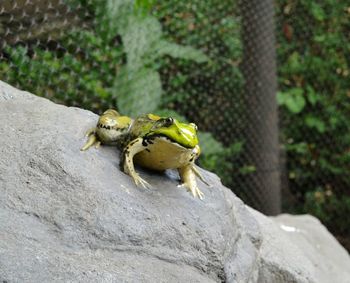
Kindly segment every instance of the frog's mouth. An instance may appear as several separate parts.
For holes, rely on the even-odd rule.
[[[165,135],[161,134],[154,134],[147,136],[144,138],[143,145],[145,141],[146,145],[147,144],[151,143],[152,145],[156,138],[158,138],[165,141],[169,142],[175,145],[183,148],[192,149],[193,147],[185,145],[180,142],[176,141]]]

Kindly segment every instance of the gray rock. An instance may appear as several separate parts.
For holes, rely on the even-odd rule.
[[[304,215],[294,216],[283,214],[273,219],[275,222],[287,237],[288,240],[302,252],[303,256],[307,258],[309,270],[316,279],[316,282],[350,282],[350,271],[349,254],[336,240],[320,222],[318,219],[310,215]]]
[[[295,216],[284,214],[277,217],[268,218],[255,210],[248,208],[259,224],[261,231],[262,239],[262,243],[260,247],[260,261],[259,282],[322,282],[326,283],[331,282],[350,282],[350,258],[348,253],[315,217],[308,215]]]
[[[339,282],[349,282],[350,258],[321,225],[314,221],[315,230],[322,235],[320,245],[331,246],[323,249],[318,263],[314,250],[315,244],[302,239],[293,239],[281,229],[280,221],[284,218],[270,219],[248,208],[230,191],[222,186],[217,176],[207,171],[201,170],[213,187],[199,184],[205,195],[204,202],[194,198],[186,191],[177,187],[179,177],[173,170],[162,175],[137,168],[141,174],[154,188],[146,190],[135,186],[130,177],[119,171],[119,152],[113,147],[104,146],[99,149],[92,148],[86,152],[78,151],[85,141],[84,132],[96,124],[97,116],[85,110],[55,104],[45,99],[15,89],[0,81],[0,157],[0,281],[15,282],[322,282],[322,275],[328,272],[343,274]],[[342,264],[337,261],[329,262],[338,255],[342,254]],[[293,228],[304,221],[293,218]],[[321,267],[315,266],[315,260]]]

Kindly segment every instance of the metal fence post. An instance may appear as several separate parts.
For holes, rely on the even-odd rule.
[[[246,196],[256,195],[257,196],[251,204],[257,209],[268,215],[274,215],[279,213],[281,209],[281,196],[280,187],[279,164],[278,127],[278,116],[276,98],[277,83],[276,66],[276,54],[274,12],[274,0],[240,0],[240,10],[242,18],[243,60],[241,68],[245,80],[244,93],[245,104],[248,124],[245,135],[246,139],[246,161],[255,167],[256,171],[246,177]]]

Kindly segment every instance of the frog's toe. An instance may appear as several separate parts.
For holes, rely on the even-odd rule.
[[[202,200],[204,197],[204,193],[199,190],[199,188],[196,188],[198,197]]]
[[[98,149],[100,147],[101,143],[102,142],[98,141],[95,143],[95,148]]]
[[[137,186],[140,186],[144,188],[151,188],[151,186],[147,181],[142,178],[137,174],[137,175],[132,176],[134,181]]]
[[[198,187],[194,187],[196,188],[190,188],[190,190],[195,198],[196,197],[197,197],[202,200],[204,196],[204,194],[200,191]]]
[[[90,135],[88,140],[85,144],[85,145],[79,150],[84,151],[88,149],[92,146],[98,142],[97,139],[96,135]]]
[[[202,200],[204,197],[203,191],[202,193],[198,187],[192,187],[188,185],[185,183],[182,184],[178,185],[178,187],[185,187],[187,190],[188,191],[192,193],[193,197],[197,197]]]

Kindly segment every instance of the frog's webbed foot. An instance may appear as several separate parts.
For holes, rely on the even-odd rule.
[[[187,186],[188,188],[188,189],[192,194],[195,197],[197,197],[202,200],[204,197],[204,193],[201,191],[200,190],[198,187],[199,186],[191,186],[184,184],[186,188]]]
[[[85,145],[79,150],[84,151],[88,149],[92,146],[95,145],[97,149],[99,147],[101,143],[98,139],[96,133],[96,128],[90,128],[86,133],[86,137],[88,137],[88,141],[85,144]]]
[[[139,174],[136,173],[133,175],[130,174],[130,175],[133,179],[136,185],[138,186],[142,186],[144,188],[151,188],[151,185],[145,180],[141,177],[140,178]]]
[[[191,192],[194,197],[197,197],[202,200],[204,197],[204,193],[201,191],[200,190],[197,186],[190,186],[189,184],[183,183],[177,186],[180,187],[184,187],[188,190],[187,191]]]
[[[196,177],[195,170],[193,170],[193,164],[190,164],[188,165],[178,169],[179,173],[180,176],[183,183],[180,186],[180,187],[184,187],[188,189],[188,191],[190,191],[194,197],[198,197],[201,199],[205,198],[204,197],[204,195],[200,190],[197,185],[196,181]]]

